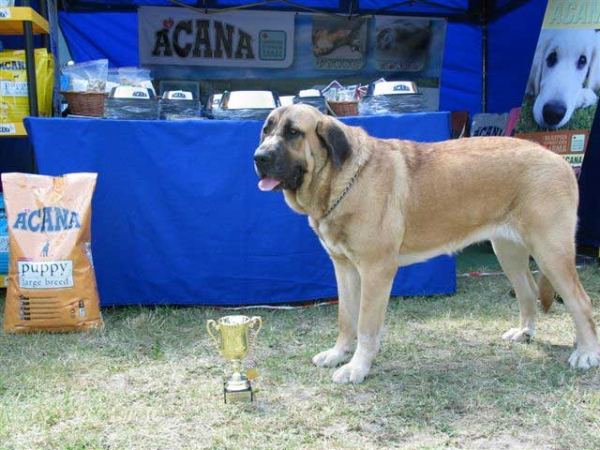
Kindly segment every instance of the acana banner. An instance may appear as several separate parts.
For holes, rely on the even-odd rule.
[[[198,12],[183,8],[140,7],[138,16],[140,57],[140,65],[168,65],[285,68],[290,66],[293,60],[294,14],[283,12],[258,12],[246,11],[242,14],[234,12],[205,15]]]

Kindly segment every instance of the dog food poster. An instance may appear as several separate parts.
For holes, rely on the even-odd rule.
[[[553,151],[563,156],[576,170],[581,166],[594,120],[600,92],[600,15],[591,13],[589,0],[549,0],[529,76],[519,119],[515,132],[515,136],[536,141]]]
[[[354,19],[350,20],[327,17],[314,16],[312,22],[312,52],[316,68],[323,70],[356,70],[364,68],[367,50],[366,46],[367,40],[367,19]]]
[[[425,18],[404,18],[377,16],[375,22],[375,46],[374,58],[377,69],[384,72],[420,72],[425,68],[428,62],[430,48],[433,38],[433,21]]]
[[[445,31],[445,21],[440,19],[377,16],[371,19],[352,19],[312,16],[311,47],[315,68],[319,70],[359,70],[367,64],[377,71],[383,73],[419,73],[429,69],[433,60],[441,64],[435,75],[440,77]]]
[[[235,90],[277,90],[282,96],[313,88],[321,89],[333,80],[342,80],[344,85],[360,84],[365,86],[379,79],[410,81],[417,85],[418,95],[409,97],[411,101],[418,98],[417,111],[439,111],[441,69],[444,53],[447,19],[435,18],[370,16],[361,18],[338,17],[329,15],[280,11],[264,12],[233,11],[218,14],[218,18],[206,17],[198,22],[194,12],[179,8],[140,6],[138,17],[140,64],[152,65],[154,80],[194,80],[199,97],[205,102],[209,94]]]

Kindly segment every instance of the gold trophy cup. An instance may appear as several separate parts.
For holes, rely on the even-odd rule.
[[[262,326],[262,318],[257,316],[251,318],[243,315],[229,315],[216,320],[208,320],[206,329],[217,345],[222,356],[227,360],[232,361],[233,373],[224,383],[224,397],[225,403],[240,401],[251,402],[255,399],[250,382],[247,376],[241,373],[243,359],[246,358],[252,346],[254,346],[256,338]],[[219,340],[211,329],[211,327],[221,335]],[[252,338],[250,340],[250,330],[253,329]],[[258,327],[254,329],[257,323]]]

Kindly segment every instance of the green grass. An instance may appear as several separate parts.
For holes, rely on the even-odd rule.
[[[535,99],[534,96],[526,95],[523,102],[518,123],[515,130],[515,133],[534,133],[548,131],[546,128],[541,128],[535,121],[533,114],[533,107]],[[567,124],[559,129],[562,130],[591,130],[595,117],[596,105],[576,109],[573,113],[571,118]]]
[[[330,380],[334,370],[312,367],[310,357],[333,344],[336,336],[336,305],[288,310],[248,310],[232,314],[261,315],[265,326],[258,336],[256,354],[261,377],[253,384],[259,391],[256,402],[248,405],[224,405],[222,397],[223,362],[205,330],[205,322],[233,312],[204,307],[135,307],[102,309],[106,331],[65,334],[10,335],[0,331],[0,450],[183,449],[434,449],[451,448],[484,449],[595,449],[600,439],[600,370],[575,371],[566,363],[572,349],[573,327],[563,305],[557,303],[550,314],[539,316],[537,334],[530,345],[509,344],[500,339],[502,332],[516,324],[519,310],[504,276],[477,278],[459,277],[457,294],[449,296],[397,298],[390,303],[383,348],[363,385],[337,385]],[[583,283],[597,305],[600,297],[600,272],[596,265],[579,270]]]

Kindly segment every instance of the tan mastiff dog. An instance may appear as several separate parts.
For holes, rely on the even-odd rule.
[[[520,324],[503,335],[507,341],[526,342],[533,336],[537,297],[546,311],[552,303],[555,289],[562,297],[574,320],[577,346],[569,360],[572,367],[586,369],[600,364],[600,348],[592,315],[592,304],[576,273],[574,239],[577,219],[578,187],[572,168],[559,156],[535,143],[508,137],[481,137],[429,143],[371,137],[361,128],[348,126],[308,105],[299,104],[275,109],[266,120],[254,159],[261,190],[282,190],[287,203],[293,210],[309,216],[309,223],[333,261],[339,296],[339,335],[334,347],[316,355],[312,360],[317,366],[332,367],[344,362],[357,341],[352,359],[333,374],[333,381],[341,383],[361,383],[368,373],[379,348],[393,279],[399,267],[426,260],[439,254],[450,254],[470,244],[489,239],[506,275],[514,287],[520,309]],[[534,257],[542,272],[538,287],[529,269],[529,255]]]

